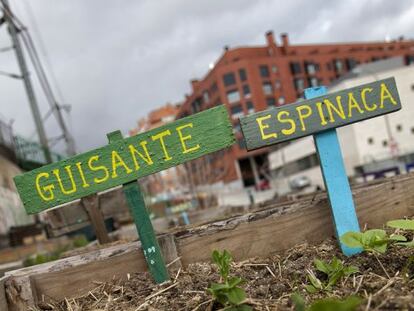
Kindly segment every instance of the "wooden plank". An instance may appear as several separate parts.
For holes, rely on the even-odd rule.
[[[0,310],[3,311],[8,311],[8,305],[5,292],[5,282],[8,277],[1,277],[0,280]]]
[[[177,245],[183,266],[191,263],[210,260],[211,252],[215,249],[226,249],[230,251],[236,260],[242,260],[253,257],[262,257],[274,253],[285,251],[297,244],[306,242],[312,244],[318,243],[329,237],[335,235],[327,195],[323,193],[312,199],[308,199],[295,202],[289,202],[264,210],[231,218],[189,230],[181,234],[177,233]],[[362,228],[366,223],[369,228],[381,228],[388,220],[400,218],[406,216],[414,216],[414,173],[409,176],[398,177],[385,180],[380,184],[356,189],[353,193],[354,195],[359,222]]]
[[[298,201],[272,205],[266,209],[230,218],[191,229],[175,232],[176,248],[184,266],[194,262],[209,261],[213,249],[229,249],[237,260],[243,260],[252,257],[261,257],[286,250],[297,244],[307,242],[311,244],[320,242],[334,234],[326,193],[319,193],[313,197]],[[6,285],[6,292],[13,288],[13,284],[20,284],[30,276],[35,280],[37,300],[43,295],[49,299],[61,300],[65,297],[70,298],[84,294],[97,286],[93,281],[111,281],[113,277],[125,278],[127,273],[146,271],[145,260],[136,242],[123,245],[118,245],[81,255],[63,259],[55,262],[19,270],[9,273],[11,279]],[[367,224],[369,228],[380,227],[388,220],[414,215],[414,173],[407,175],[398,176],[363,186],[359,185],[353,190],[357,211],[361,226]],[[166,262],[173,261],[166,257]],[[163,244],[159,239],[159,245]],[[167,256],[168,252],[162,254]]]
[[[30,281],[32,286],[30,302],[37,301],[41,301],[44,297],[46,302],[51,301],[61,300],[67,297],[77,297],[97,286],[95,282],[110,282],[113,278],[122,279],[126,279],[128,275],[147,271],[147,267],[140,243],[135,242],[121,245],[117,245],[83,254],[36,266],[21,269],[13,272],[9,276],[13,279],[6,283],[7,291],[14,299],[11,311],[18,310],[28,310],[27,306],[34,306],[28,302],[26,306],[24,302],[29,300],[27,294],[19,295],[19,289]],[[181,267],[181,261],[177,259],[177,251],[174,237],[170,235],[163,235],[158,238],[162,253],[168,263],[175,261],[173,267]]]
[[[63,246],[68,243],[67,237],[60,237],[62,238],[53,239],[34,243],[34,244],[25,245],[11,248],[0,249],[0,264],[8,263],[26,259],[29,256],[37,253],[41,251],[47,252],[55,250],[58,248]]]
[[[351,190],[346,172],[337,134],[336,129],[330,129],[314,135],[314,140],[325,186],[328,196],[332,213],[336,235],[339,237],[349,231],[360,231],[359,225],[355,209]],[[326,95],[326,89],[323,85],[322,87],[312,88],[305,89],[304,95],[306,99],[310,99],[321,96]],[[361,249],[355,248],[350,248],[340,242],[340,246],[342,251],[345,255],[350,256],[361,252]]]
[[[99,205],[100,200],[97,194],[92,194],[81,199],[81,203],[85,208],[88,213],[90,221],[94,230],[97,239],[100,244],[105,244],[110,242],[110,240],[103,216],[101,211]]]
[[[251,150],[313,134],[330,129],[335,128],[402,109],[394,78],[388,78],[337,92],[320,96],[320,97],[270,109],[240,118],[241,127],[248,151]]]
[[[46,209],[72,201],[143,177],[227,147],[234,143],[234,137],[230,120],[225,106],[221,105],[176,121],[144,133],[136,135],[108,145],[65,160],[50,164],[18,176],[14,178],[15,183],[26,210],[30,214],[37,213]]]

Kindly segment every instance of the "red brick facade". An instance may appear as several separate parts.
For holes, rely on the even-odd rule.
[[[399,40],[388,42],[375,42],[299,45],[290,45],[287,34],[282,34],[281,39],[282,43],[277,45],[272,32],[267,32],[266,37],[267,45],[258,47],[242,47],[231,49],[226,48],[223,54],[214,66],[202,80],[192,80],[192,93],[187,96],[178,114],[180,118],[220,104],[225,104],[233,121],[235,132],[239,143],[234,145],[231,149],[209,156],[205,159],[197,160],[192,163],[193,169],[199,171],[194,173],[196,182],[200,184],[215,182],[222,180],[226,183],[234,181],[242,177],[246,186],[254,184],[254,180],[258,181],[258,175],[255,180],[250,165],[256,165],[261,179],[266,177],[267,148],[249,152],[244,149],[242,137],[239,126],[238,116],[252,112],[266,109],[273,105],[277,106],[294,102],[302,96],[304,88],[320,85],[327,85],[360,63],[365,63],[396,56],[403,56],[407,65],[414,62],[414,41]],[[255,164],[251,163],[249,157],[254,157]]]

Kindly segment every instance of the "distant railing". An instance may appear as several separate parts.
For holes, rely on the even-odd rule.
[[[42,146],[38,142],[34,142],[26,139],[18,135],[14,135],[12,126],[0,119],[0,145],[7,148],[2,150],[8,153],[7,154],[13,161],[17,160],[17,164],[21,166],[24,169],[31,169],[47,164],[45,157],[44,150]],[[55,162],[63,159],[65,157],[55,152],[51,151],[52,161]]]
[[[12,151],[14,152],[15,150],[15,143],[13,133],[12,126],[8,124],[1,120],[0,121],[0,144],[7,147]]]
[[[47,164],[47,161],[46,161],[43,147],[37,142],[30,141],[20,136],[15,136],[14,139],[16,156],[19,161],[29,162],[41,165]],[[51,152],[52,160],[54,162],[61,160],[65,157],[55,152]]]

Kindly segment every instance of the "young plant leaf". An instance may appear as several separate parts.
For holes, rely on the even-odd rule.
[[[361,303],[363,301],[359,298],[354,296],[351,296],[342,301],[337,299],[325,299],[319,300],[315,302],[309,307],[308,311],[333,311],[331,310],[340,311],[352,311],[356,310]]]
[[[230,288],[227,294],[228,299],[230,303],[234,305],[238,305],[242,303],[246,298],[245,292],[240,288],[236,287],[231,287],[233,288]]]
[[[389,221],[386,223],[387,226],[398,229],[407,230],[414,230],[414,220],[400,219],[399,220],[395,220]]]
[[[294,311],[304,311],[306,310],[306,306],[305,301],[301,295],[297,293],[293,293],[291,296],[291,299],[293,303],[294,307]]]

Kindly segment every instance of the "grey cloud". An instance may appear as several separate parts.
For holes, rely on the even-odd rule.
[[[72,105],[73,130],[79,148],[83,151],[105,144],[105,133],[120,128],[124,133],[135,124],[136,120],[152,109],[169,101],[180,101],[188,90],[190,78],[205,76],[209,63],[216,61],[221,54],[224,45],[237,46],[265,43],[264,33],[271,28],[276,33],[289,32],[292,43],[381,40],[387,35],[394,37],[403,34],[408,37],[413,36],[414,16],[412,1],[322,1],[272,1],[268,0],[254,1],[247,0],[237,1],[183,1],[84,1],[80,0],[64,1],[47,1],[35,0],[23,0],[12,4],[18,16],[33,30],[26,7],[29,1],[34,13],[60,86],[66,102]],[[15,119],[15,130],[28,136],[34,129],[23,88],[20,82],[0,77],[0,91],[3,95],[2,114]],[[0,70],[18,71],[13,55],[0,55]],[[48,136],[59,135],[56,122],[48,120],[47,126]],[[0,46],[8,45],[9,40],[4,27],[0,31]],[[46,112],[48,106],[38,90],[41,111]]]

